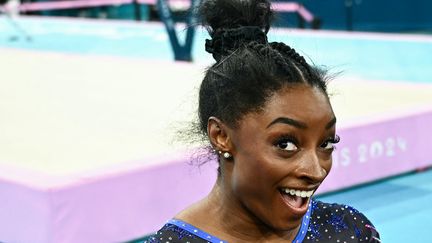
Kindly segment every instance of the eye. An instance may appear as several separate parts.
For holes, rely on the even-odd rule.
[[[334,145],[340,142],[340,137],[336,135],[334,138],[331,138],[327,140],[323,143],[322,143],[320,147],[325,150],[333,150],[337,147]]]
[[[294,142],[291,139],[285,138],[281,139],[276,143],[276,146],[280,149],[287,151],[294,151],[298,149]]]

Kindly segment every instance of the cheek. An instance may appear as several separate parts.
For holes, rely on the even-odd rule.
[[[260,164],[258,160],[252,156],[247,155],[239,155],[235,158],[232,176],[232,186],[233,190],[236,194],[240,194],[244,192],[244,191],[248,191],[252,190],[258,186],[257,181],[253,178],[260,178]]]
[[[232,185],[234,192],[243,195],[247,194],[250,196],[255,196],[259,197],[268,196],[273,193],[275,185],[286,175],[286,171],[283,167],[280,161],[274,158],[274,154],[261,150],[259,154],[256,151],[243,154],[236,159],[233,172]]]
[[[257,176],[261,166],[261,161],[260,157],[262,157],[260,151],[264,150],[261,145],[256,143],[252,143],[251,141],[257,141],[257,138],[246,138],[240,137],[239,141],[236,141],[236,152],[234,156],[233,167],[233,182],[237,184],[244,184],[251,183],[251,178]],[[244,141],[249,141],[248,143]]]
[[[256,154],[251,151],[247,153],[242,153],[238,155],[234,162],[234,167],[232,181],[233,190],[237,193],[241,194],[247,192],[248,194],[252,194],[261,190],[265,185],[268,177],[263,159]]]

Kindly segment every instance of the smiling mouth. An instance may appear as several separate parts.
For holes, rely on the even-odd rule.
[[[279,191],[283,197],[284,201],[292,207],[298,209],[304,208],[304,207],[307,203],[309,198],[313,195],[314,191],[315,190],[305,191],[292,189],[286,188],[280,188]]]

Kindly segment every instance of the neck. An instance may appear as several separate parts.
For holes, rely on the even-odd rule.
[[[215,234],[231,239],[230,241],[237,242],[276,242],[280,240],[286,242],[287,240],[292,241],[295,237],[300,226],[293,230],[289,231],[280,231],[273,229],[259,219],[243,205],[229,189],[229,183],[225,183],[220,177],[208,196],[203,201],[205,207],[207,212],[207,219],[212,218],[212,228],[218,230]]]

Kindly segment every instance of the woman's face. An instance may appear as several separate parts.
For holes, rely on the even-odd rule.
[[[302,217],[306,212],[310,196],[318,187],[328,174],[331,168],[333,146],[335,142],[335,127],[336,119],[326,95],[320,90],[307,85],[300,84],[280,90],[270,98],[262,111],[245,115],[236,129],[229,129],[229,134],[232,146],[231,152],[234,159],[226,164],[231,164],[225,173],[229,178],[229,184],[230,190],[244,209],[256,219],[267,226],[277,230],[291,230],[296,228],[301,222]]]

